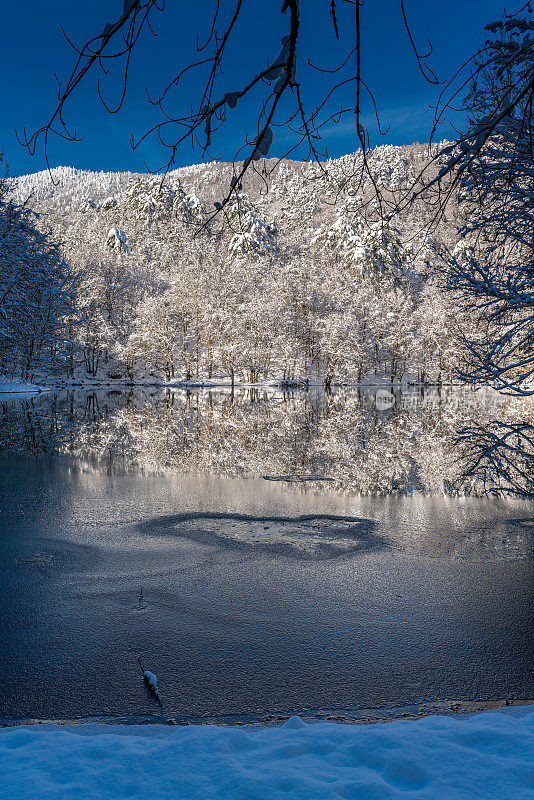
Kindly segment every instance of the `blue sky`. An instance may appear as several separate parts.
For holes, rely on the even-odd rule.
[[[60,32],[61,25],[76,42],[101,31],[105,23],[119,16],[122,0],[94,0],[90,3],[61,0],[4,0],[0,36],[0,63],[2,70],[0,139],[12,172],[23,174],[45,168],[42,152],[32,158],[15,140],[14,130],[32,130],[41,125],[54,105],[56,90],[54,72],[66,78],[75,57]],[[119,115],[109,116],[99,102],[93,78],[83,85],[67,110],[67,118],[86,139],[79,143],[53,141],[49,153],[52,165],[69,165],[87,169],[120,170],[145,170],[145,162],[155,169],[164,159],[162,148],[153,139],[133,153],[129,144],[130,134],[139,135],[156,120],[156,111],[146,101],[145,88],[156,92],[194,52],[194,33],[205,34],[214,0],[198,0],[194,5],[168,0],[165,13],[153,16],[160,38],[144,37],[134,57],[132,79],[125,106]],[[398,0],[368,0],[362,9],[364,73],[375,93],[383,121],[391,127],[384,138],[373,134],[373,143],[400,144],[428,140],[432,117],[429,104],[435,101],[437,90],[421,78],[402,24]],[[416,42],[424,49],[429,38],[435,51],[429,62],[440,78],[445,78],[484,41],[483,26],[503,14],[502,0],[478,0],[439,2],[428,0],[404,0]],[[224,90],[232,89],[263,65],[267,56],[276,57],[284,30],[279,21],[280,0],[247,0],[244,21],[225,73]],[[328,17],[329,0],[301,0],[303,45],[312,50],[323,65],[336,63],[335,42]],[[245,129],[253,134],[253,111],[233,114],[213,149],[215,157],[231,160]],[[327,127],[328,155],[336,156],[355,150],[354,124],[350,117],[336,126]],[[172,101],[177,110],[195,101],[199,84],[194,78]],[[312,102],[325,79],[320,75],[302,75],[303,91]],[[289,140],[287,133],[277,131],[271,154],[282,156]],[[111,73],[105,85],[106,96],[112,99],[120,84],[117,74]],[[201,157],[186,147],[180,154],[180,165],[194,163]],[[444,127],[439,138],[445,138],[451,130]],[[223,0],[223,6],[233,9],[233,2]]]

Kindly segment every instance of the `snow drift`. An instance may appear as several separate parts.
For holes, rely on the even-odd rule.
[[[9,800],[97,800],[129,797],[133,800],[277,800],[324,800],[342,798],[354,800],[387,800],[395,798],[426,800],[525,800],[534,796],[534,711],[515,708],[483,713],[465,720],[437,716],[366,726],[329,723],[306,724],[296,716],[282,726],[251,729],[197,726],[174,729],[152,726],[129,728],[33,726],[0,729],[0,796]]]

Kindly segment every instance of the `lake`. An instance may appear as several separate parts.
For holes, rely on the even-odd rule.
[[[0,454],[0,671],[0,716],[4,722],[18,719],[197,720],[244,721],[271,719],[291,713],[373,717],[390,709],[450,708],[455,702],[533,699],[533,502],[521,498],[481,497],[474,479],[457,492],[461,458],[470,460],[457,432],[472,422],[494,417],[497,399],[470,391],[312,393],[132,390],[64,390],[33,398],[7,398],[1,403]],[[137,657],[156,673],[165,707],[161,712],[143,686]]]

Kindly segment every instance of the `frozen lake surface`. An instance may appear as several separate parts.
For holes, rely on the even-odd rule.
[[[54,452],[40,458],[6,447],[0,457],[0,669],[0,713],[3,720],[109,717],[128,721],[174,719],[254,720],[280,714],[349,711],[455,700],[524,699],[533,697],[532,504],[527,502],[423,495],[357,496],[322,485],[311,488],[262,479],[261,462],[253,478],[211,474],[180,474],[175,470],[150,472],[133,464],[129,470],[113,469],[109,458],[99,461]],[[142,684],[137,656],[156,673],[166,709],[161,713]]]

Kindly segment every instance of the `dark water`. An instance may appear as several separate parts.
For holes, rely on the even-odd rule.
[[[533,505],[527,501],[453,497],[417,493],[357,496],[326,483],[298,484],[263,480],[260,475],[289,468],[307,473],[312,465],[325,476],[325,460],[297,458],[305,423],[296,412],[289,417],[287,437],[281,435],[282,466],[259,444],[254,452],[251,429],[233,434],[239,454],[217,443],[221,428],[212,423],[211,461],[200,446],[206,420],[188,439],[180,428],[181,446],[171,437],[168,417],[164,436],[154,436],[154,418],[161,423],[168,411],[149,416],[150,405],[127,412],[120,402],[103,416],[78,414],[78,427],[50,415],[50,398],[39,416],[43,441],[54,444],[43,457],[33,413],[19,404],[11,417],[11,438],[0,457],[0,717],[42,719],[99,716],[158,718],[157,708],[141,682],[137,656],[157,673],[166,713],[180,719],[247,717],[296,711],[369,708],[433,702],[533,697]],[[183,461],[162,472],[162,459],[176,459],[179,452]],[[33,454],[21,418],[33,428]],[[343,459],[343,440],[329,438]],[[139,459],[148,452],[156,473]],[[202,451],[207,460],[205,474],[200,474]],[[429,460],[427,469],[438,472],[439,464]]]

